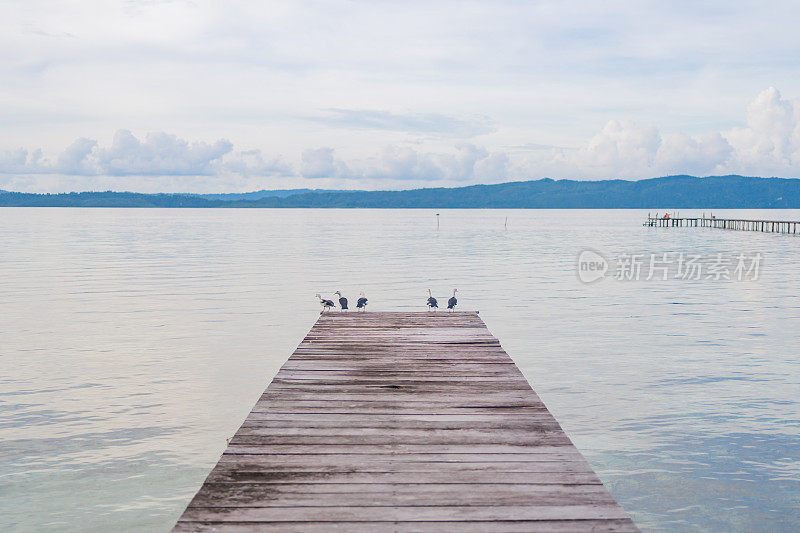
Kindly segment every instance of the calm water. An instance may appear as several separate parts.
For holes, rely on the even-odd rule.
[[[439,231],[431,210],[150,210],[2,208],[0,218],[0,531],[168,531],[268,382],[317,318],[316,294],[341,290],[352,298],[365,289],[373,310],[422,309],[428,287],[444,298],[457,286],[462,307],[477,309],[612,492],[645,531],[800,531],[800,367],[797,348],[800,335],[800,237],[716,230],[643,228],[641,211],[441,211]],[[756,281],[604,280],[587,286],[576,279],[576,255],[587,246],[611,259],[625,253],[763,254],[760,276]],[[737,212],[767,218],[800,218],[800,212]]]

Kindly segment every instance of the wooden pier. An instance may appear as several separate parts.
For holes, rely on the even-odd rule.
[[[778,233],[797,234],[799,221],[762,220],[748,219],[709,218],[703,217],[688,218],[686,217],[672,217],[668,218],[660,217],[648,217],[646,221],[643,225],[653,227],[703,227],[736,230]]]
[[[639,531],[629,517],[607,490],[476,313],[331,313],[322,315],[267,388],[175,526],[174,532],[234,531],[328,532],[419,531],[445,532],[506,531]]]

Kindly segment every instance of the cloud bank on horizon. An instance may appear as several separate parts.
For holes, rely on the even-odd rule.
[[[451,152],[427,152],[413,147],[389,145],[380,152],[361,159],[342,160],[330,146],[303,150],[299,163],[293,165],[279,157],[268,158],[258,150],[236,151],[230,141],[222,139],[212,142],[188,141],[163,132],[149,133],[141,141],[128,130],[117,131],[110,146],[104,148],[94,139],[78,138],[54,159],[46,158],[40,149],[30,151],[22,148],[0,154],[0,172],[5,178],[22,176],[95,177],[214,177],[222,179],[256,177],[325,180],[329,183],[420,183],[443,182],[458,184],[538,177],[577,178],[581,179],[650,177],[681,173],[699,175],[739,173],[749,175],[800,176],[800,103],[783,99],[776,88],[770,87],[747,106],[747,126],[698,136],[677,133],[662,135],[656,127],[628,121],[611,120],[583,146],[577,149],[550,147],[519,157],[508,151],[488,149],[471,143],[458,143]]]
[[[85,2],[69,5],[33,0],[0,8],[0,189],[42,192],[107,189],[152,192],[212,192],[294,187],[387,188],[460,185],[546,177],[583,179],[642,178],[673,174],[735,174],[800,177],[800,100],[782,96],[774,84],[790,95],[800,95],[800,38],[793,25],[800,9],[794,2],[775,1],[768,13],[753,2],[732,1],[722,9],[714,3],[605,2],[503,2],[313,3],[170,1]]]

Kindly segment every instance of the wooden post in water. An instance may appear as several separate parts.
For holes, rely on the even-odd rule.
[[[639,531],[608,491],[476,313],[365,313],[333,313],[322,315],[266,389],[175,526],[175,532],[225,531],[382,532],[505,531]]]

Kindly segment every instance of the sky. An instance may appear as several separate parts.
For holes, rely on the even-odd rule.
[[[230,192],[292,188],[383,189],[464,185],[550,177],[556,179],[637,179],[675,174],[800,177],[800,3],[793,1],[586,1],[285,1],[7,0],[0,4],[0,189],[35,192],[122,190],[145,192]]]

